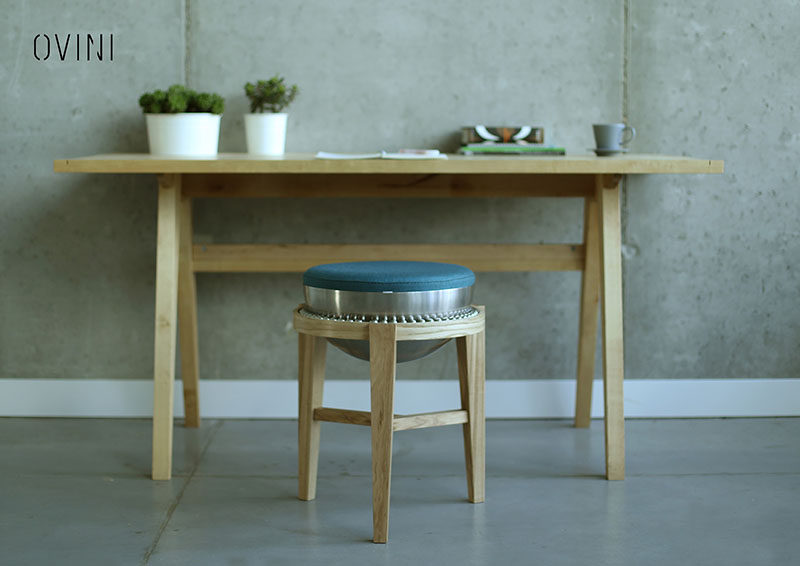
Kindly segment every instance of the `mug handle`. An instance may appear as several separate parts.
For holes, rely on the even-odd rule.
[[[619,143],[622,145],[626,145],[632,141],[635,137],[636,133],[635,128],[631,126],[626,126],[623,130],[623,140]],[[626,139],[625,138],[625,132],[627,132],[631,135]]]

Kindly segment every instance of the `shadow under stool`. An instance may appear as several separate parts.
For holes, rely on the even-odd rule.
[[[298,437],[299,459],[299,499],[314,500],[316,490],[321,421],[371,426],[373,510],[373,542],[387,543],[393,431],[462,424],[469,502],[478,503],[484,501],[485,463],[485,308],[470,305],[474,274],[463,266],[426,262],[378,261],[320,265],[309,269],[304,275],[305,302],[294,311],[294,326],[299,338],[299,414]],[[394,415],[394,389],[397,362],[417,359],[434,351],[452,339],[456,340],[461,403],[460,409],[409,415]],[[322,407],[327,342],[352,355],[370,361],[370,412]]]

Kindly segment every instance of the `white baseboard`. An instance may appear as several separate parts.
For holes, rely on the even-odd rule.
[[[800,416],[800,379],[729,379],[725,380],[628,380],[624,386],[625,416],[646,418],[788,416]],[[0,379],[0,416],[95,417],[148,417],[152,415],[152,380]],[[297,418],[297,385],[293,380],[200,380],[201,416],[211,418]],[[488,418],[568,418],[574,415],[575,380],[488,380],[486,395],[486,413]],[[459,405],[458,381],[401,381],[396,382],[396,413],[413,413],[452,409]],[[349,381],[331,380],[326,383],[324,405],[360,410],[369,409],[369,384],[367,380]],[[593,389],[592,417],[601,417],[603,413],[602,381],[597,380]],[[175,416],[183,416],[181,383],[176,381],[175,400]]]

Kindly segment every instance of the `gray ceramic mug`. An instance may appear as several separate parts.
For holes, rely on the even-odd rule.
[[[593,127],[596,144],[596,149],[605,150],[618,151],[622,149],[622,146],[626,145],[634,139],[636,133],[634,128],[623,123],[615,123],[611,124],[594,124]],[[630,135],[625,137],[626,132]]]

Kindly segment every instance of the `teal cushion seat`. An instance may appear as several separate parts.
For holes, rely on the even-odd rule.
[[[404,292],[427,291],[468,287],[474,285],[476,275],[469,269],[459,265],[443,263],[412,261],[365,261],[328,264],[318,265],[307,270],[303,277],[303,284],[310,287],[362,292]]]

